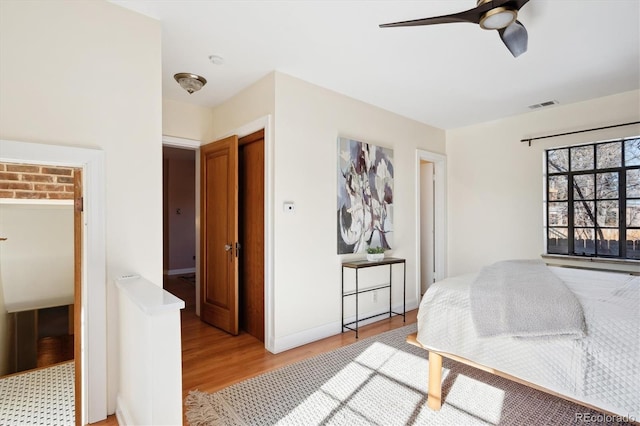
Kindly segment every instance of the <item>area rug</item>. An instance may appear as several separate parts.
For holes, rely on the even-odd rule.
[[[405,343],[406,335],[415,332],[415,324],[381,334],[250,379],[210,394],[197,391],[191,391],[185,402],[187,422],[192,426],[215,425],[382,425],[555,425],[582,424],[583,419],[590,419],[592,424],[624,424],[578,405],[444,358],[443,385],[444,404],[438,413],[426,407],[428,371],[427,351]]]

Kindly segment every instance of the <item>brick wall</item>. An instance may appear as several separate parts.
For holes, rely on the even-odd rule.
[[[74,187],[73,182],[74,169],[66,167],[45,166],[24,164],[0,163],[0,198],[19,199],[73,199]]]

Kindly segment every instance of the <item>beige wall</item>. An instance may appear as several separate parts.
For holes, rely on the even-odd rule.
[[[167,99],[163,99],[162,104],[162,135],[195,140],[203,142],[208,142],[212,140],[212,120],[213,110],[210,108],[203,107],[179,101]],[[204,90],[210,89],[207,86]]]
[[[273,121],[275,118],[275,73],[270,73],[235,96],[213,110],[213,120],[212,124],[213,140],[221,138],[230,134],[239,128],[264,116],[271,115]]]
[[[407,258],[407,302],[418,303],[415,299],[415,222],[415,194],[416,148],[444,154],[445,146],[444,132],[281,73],[277,72],[267,76],[224,104],[214,109],[213,122],[215,138],[221,137],[244,125],[268,114],[272,116],[274,179],[273,185],[274,267],[275,338],[285,346],[302,342],[309,336],[318,336],[339,329],[341,307],[340,290],[340,263],[342,259],[337,253],[336,227],[337,137],[344,136],[394,149],[395,170],[393,255]],[[284,214],[282,206],[285,201],[293,201],[297,207],[294,214]]]
[[[114,298],[112,277],[125,271],[139,273],[158,285],[162,285],[162,164],[161,35],[159,22],[107,2],[97,1],[20,1],[2,0],[0,7],[0,139],[95,148],[105,151],[106,211],[106,249],[108,282],[107,321],[109,325],[108,348],[109,410],[113,413],[117,388],[117,306]]]
[[[637,121],[640,117],[640,91],[634,91],[574,104],[549,108],[514,117],[453,130],[447,132],[448,190],[449,276],[474,271],[486,264],[507,258],[538,258],[544,252],[543,229],[543,151],[547,148],[636,135],[640,134],[640,126],[629,126],[531,142],[531,148],[520,139]]]
[[[276,73],[275,166],[274,218],[275,222],[275,309],[276,339],[340,321],[341,309],[341,256],[337,255],[337,137],[342,136],[393,149],[394,171],[393,235],[392,256],[407,258],[407,303],[416,305],[416,238],[416,149],[441,153],[445,151],[445,131],[425,125],[281,73]],[[296,209],[293,215],[284,212],[282,206],[285,201],[295,202]],[[383,300],[379,300],[379,306],[370,306],[374,310],[384,307]],[[402,296],[401,285],[396,294]]]
[[[275,112],[274,92],[275,88],[275,73],[270,73],[257,81],[221,105],[215,108],[208,108],[170,99],[162,99],[162,133],[166,136],[196,140],[204,144],[227,135],[247,123]]]

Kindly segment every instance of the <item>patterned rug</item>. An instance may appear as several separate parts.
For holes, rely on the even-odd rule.
[[[331,352],[326,353],[247,380],[211,394],[192,390],[185,401],[187,420],[191,426],[212,425],[417,425],[525,425],[616,424],[615,419],[547,394],[447,359],[443,363],[443,396],[445,401],[441,410],[435,413],[426,407],[428,364],[426,351],[405,343],[406,336],[416,330],[414,324],[369,338]]]
[[[75,426],[74,362],[67,362],[50,367],[5,377],[0,379],[0,425],[7,426],[40,425]]]

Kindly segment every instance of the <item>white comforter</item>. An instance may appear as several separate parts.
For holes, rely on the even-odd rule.
[[[431,285],[421,302],[418,317],[418,341],[428,349],[455,354],[478,363],[501,371],[575,399],[623,416],[640,418],[640,277],[618,273],[549,267],[575,293],[583,307],[588,336],[580,339],[555,338],[527,339],[508,337],[477,337],[469,308],[469,288],[476,274],[449,278]]]

